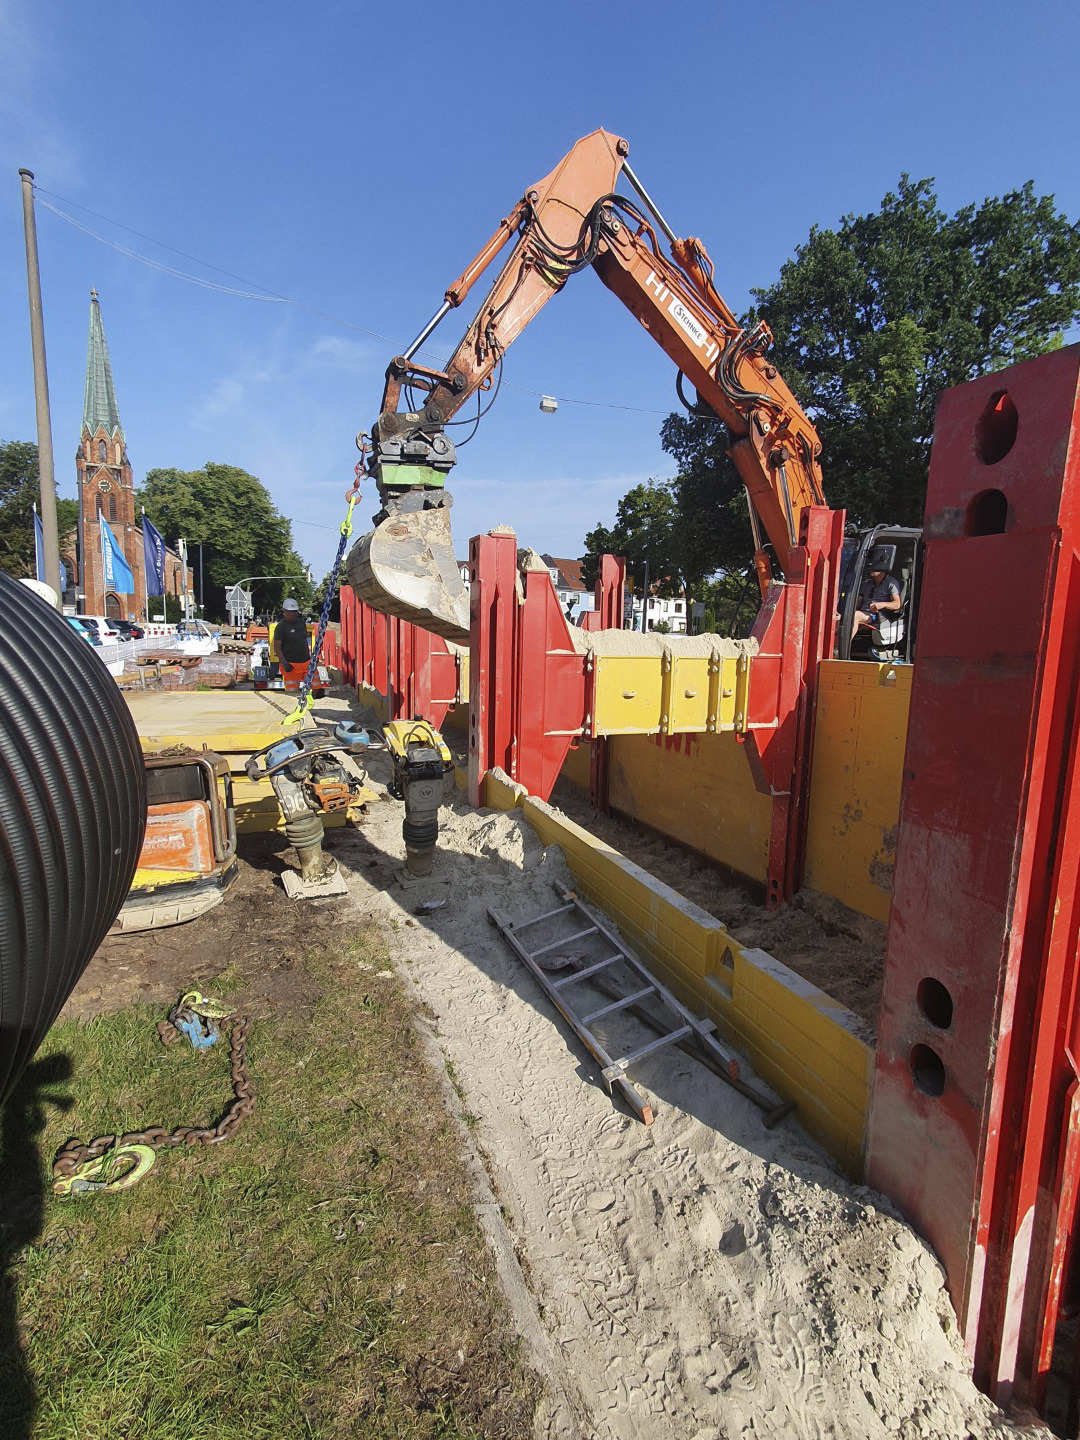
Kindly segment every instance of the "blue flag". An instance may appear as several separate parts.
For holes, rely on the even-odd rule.
[[[37,511],[35,503],[33,508],[35,541],[36,573],[37,580],[43,583],[46,579],[43,528],[41,518]]]
[[[128,595],[135,593],[134,575],[124,556],[121,548],[103,515],[99,510],[100,533],[105,587],[121,594]]]
[[[164,596],[165,592],[164,566],[165,562],[165,543],[161,534],[143,513],[142,522],[143,531],[144,565],[147,596]]]

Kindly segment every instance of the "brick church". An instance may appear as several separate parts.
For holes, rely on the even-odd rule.
[[[92,290],[82,430],[76,460],[78,476],[80,574],[78,588],[81,613],[136,620],[148,619],[141,515],[136,514],[133,477],[118,411],[97,290]],[[122,594],[106,587],[99,516],[105,518],[134,576],[135,593]],[[165,586],[167,593],[182,599],[186,581],[179,555],[167,548],[165,558]],[[192,571],[187,569],[187,590],[192,588]]]

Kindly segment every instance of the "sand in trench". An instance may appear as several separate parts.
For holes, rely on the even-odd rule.
[[[632,1077],[654,1101],[658,1118],[648,1129],[611,1102],[595,1065],[486,918],[491,905],[520,920],[553,908],[553,881],[571,879],[558,848],[545,849],[522,815],[470,809],[457,795],[441,813],[441,839],[430,879],[379,888],[404,859],[400,805],[374,803],[360,832],[334,831],[327,839],[350,884],[346,907],[383,925],[397,965],[433,1014],[438,1040],[475,1122],[473,1131],[512,1234],[554,1357],[536,1433],[613,1440],[736,1440],[736,1436],[829,1440],[1031,1434],[1006,1420],[971,1383],[937,1259],[879,1196],[850,1182],[793,1121],[766,1132],[755,1109],[691,1059],[670,1047],[640,1063]],[[376,788],[390,776],[386,757],[376,753],[369,764]],[[340,716],[344,701],[322,703],[315,713]]]

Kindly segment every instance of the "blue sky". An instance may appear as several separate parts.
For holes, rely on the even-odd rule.
[[[877,207],[902,172],[934,177],[946,211],[1034,180],[1074,220],[1080,215],[1076,71],[1080,50],[1080,6],[1070,2],[806,3],[601,6],[589,3],[380,6],[329,0],[186,0],[181,4],[0,1],[0,440],[36,438],[18,167],[34,170],[58,490],[71,495],[82,403],[90,288],[99,290],[121,416],[137,481],[151,468],[228,462],[257,474],[293,525],[297,548],[320,576],[330,564],[355,460],[354,434],[375,420],[386,362],[419,332],[453,281],[521,194],[581,136],[601,125],[629,139],[631,163],[677,233],[701,236],[715,261],[720,290],[738,314],[754,286],[770,284],[812,227]],[[635,482],[673,473],[657,432],[675,402],[673,367],[593,275],[576,276],[507,354],[501,395],[452,475],[458,554],[472,535],[505,521],[536,549],[576,557],[588,528],[612,521],[618,498]],[[446,319],[426,349],[440,363],[452,351],[469,317],[461,310]],[[129,257],[115,245],[212,284],[296,302],[249,298],[193,284]],[[541,393],[561,397],[555,416],[539,412]],[[109,244],[62,220],[45,203],[64,211]],[[370,482],[359,515],[376,508]]]

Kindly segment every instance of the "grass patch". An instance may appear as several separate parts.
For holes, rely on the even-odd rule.
[[[4,1313],[0,1371],[0,1435],[38,1440],[188,1440],[197,1434],[228,1440],[403,1436],[437,1440],[529,1436],[536,1383],[519,1358],[490,1256],[473,1214],[457,1137],[412,1027],[408,1004],[372,941],[362,939],[305,962],[317,999],[301,1011],[255,1022],[248,1040],[248,1069],[257,1094],[257,1110],[224,1145],[163,1150],[150,1174],[130,1192],[60,1199],[51,1194],[51,1158],[64,1139],[146,1127],[213,1124],[231,1095],[226,1043],[196,1054],[185,1043],[166,1049],[155,1036],[158,1014],[144,1008],[55,1026],[4,1116]]]

